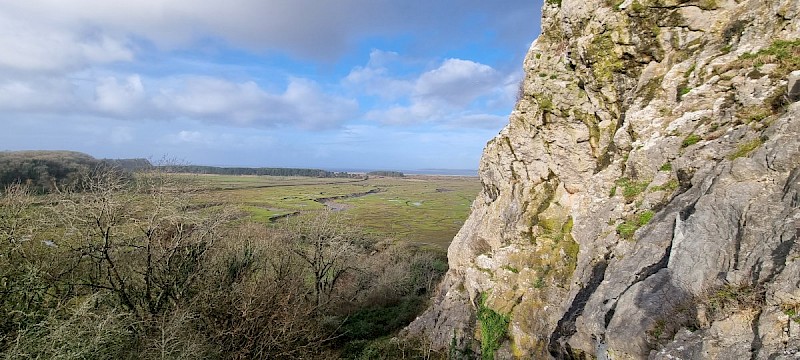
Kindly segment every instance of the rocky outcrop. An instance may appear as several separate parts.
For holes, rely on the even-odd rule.
[[[486,145],[479,171],[484,188],[473,204],[472,213],[449,248],[450,269],[431,308],[406,329],[410,334],[424,334],[437,346],[458,353],[491,352],[497,358],[697,359],[706,358],[790,359],[800,355],[800,209],[800,108],[791,71],[800,70],[800,3],[794,0],[545,0],[541,35],[533,44],[526,59],[522,95],[505,129]],[[507,321],[489,323],[487,312]]]

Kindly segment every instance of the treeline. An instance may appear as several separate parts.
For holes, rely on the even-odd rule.
[[[82,175],[76,188],[35,196],[24,183],[8,186],[0,197],[0,358],[81,358],[106,359],[222,358],[241,359],[380,359],[437,357],[424,342],[389,337],[416,317],[448,267],[443,254],[389,241],[377,242],[352,227],[343,214],[325,212],[289,220],[276,226],[242,222],[236,211],[220,207],[197,209],[191,206],[194,191],[180,183],[184,178],[149,171],[128,179],[118,169],[99,168]]]
[[[103,159],[102,161],[112,166],[126,171],[133,172],[153,170],[155,168],[152,164],[148,159],[140,158],[135,158],[133,159]]]
[[[180,173],[205,174],[232,175],[280,176],[297,176],[327,178],[356,178],[361,176],[344,172],[334,172],[318,169],[292,168],[258,168],[236,167],[222,167],[191,165],[183,165],[179,166],[163,166],[164,171]]]
[[[13,184],[24,184],[32,191],[36,193],[45,193],[52,192],[72,186],[84,175],[99,167],[107,167],[117,169],[126,174],[138,171],[149,170],[153,168],[152,164],[146,159],[104,159],[100,160],[84,153],[69,151],[6,151],[0,153],[0,189]]]
[[[404,173],[396,171],[372,171],[367,173],[368,176],[375,176],[394,177],[404,177]]]
[[[221,167],[190,165],[164,165],[154,166],[148,159],[97,159],[84,153],[68,151],[9,151],[0,153],[0,188],[19,183],[27,185],[30,190],[39,194],[57,191],[66,187],[75,185],[75,181],[83,175],[98,167],[107,167],[117,169],[129,176],[133,173],[154,170],[179,173],[233,175],[286,176],[296,176],[326,178],[360,178],[364,175],[328,171],[317,169],[291,168],[265,168]]]
[[[0,187],[4,188],[10,184],[19,183],[25,184],[33,191],[37,193],[51,192],[72,184],[79,178],[79,174],[85,173],[99,165],[100,161],[88,155],[79,152],[59,151],[19,151],[17,152],[0,152]]]

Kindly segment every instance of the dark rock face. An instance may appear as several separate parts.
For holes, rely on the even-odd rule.
[[[794,102],[800,100],[800,71],[793,71],[788,78],[787,95],[790,101]]]
[[[482,305],[511,318],[498,358],[698,359],[713,358],[791,358],[800,352],[800,209],[800,104],[797,100],[797,57],[800,52],[800,3],[794,0],[565,0],[544,2],[543,34],[535,41],[525,62],[524,92],[505,129],[486,146],[479,171],[485,188],[473,204],[473,212],[449,248],[450,271],[432,307],[408,328],[406,333],[426,336],[439,348],[476,344],[481,324],[474,319],[479,297],[486,298]]]

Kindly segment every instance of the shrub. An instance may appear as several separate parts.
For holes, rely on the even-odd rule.
[[[677,93],[677,99],[678,101],[682,100],[683,96],[684,96],[690,92],[693,89],[687,86],[682,86],[678,88]]]
[[[635,181],[628,178],[621,178],[615,181],[615,188],[619,186],[622,190],[622,194],[626,201],[627,202],[632,202],[634,198],[646,190],[650,182],[651,181]],[[612,196],[616,195],[616,190],[613,190]]]
[[[679,186],[679,183],[677,179],[670,179],[670,180],[665,183],[665,184],[658,186],[654,186],[650,189],[653,191],[663,191],[672,192],[676,190]]]
[[[629,240],[633,239],[635,232],[641,227],[649,223],[655,214],[652,210],[647,210],[633,217],[634,218],[624,221],[618,225],[616,229],[618,234],[624,239]]]
[[[760,122],[765,119],[772,115],[772,111],[764,107],[747,107],[738,111],[736,115],[740,120],[746,124],[748,124]]]
[[[22,329],[17,333],[4,355],[7,359],[18,358],[43,358],[78,359],[82,358],[103,359],[111,359],[130,358],[138,347],[137,338],[139,323],[131,313],[105,305],[110,300],[107,293],[96,293],[85,298],[73,305],[62,305],[50,311],[46,317],[36,324]]]
[[[721,286],[709,289],[702,295],[698,301],[707,309],[710,318],[721,318],[730,313],[741,310],[752,309],[758,308],[764,304],[764,289],[758,287],[754,287],[749,284],[726,284]]]
[[[728,156],[728,160],[733,160],[740,157],[744,157],[748,155],[763,144],[765,140],[763,138],[759,137],[746,142],[738,146],[736,151],[735,151]]]
[[[776,78],[784,77],[791,71],[800,68],[800,39],[795,40],[778,40],[774,42],[768,47],[761,50],[755,53],[746,53],[740,56],[738,65],[742,67],[746,67],[750,66],[759,67],[765,64],[771,63],[778,64],[778,69],[771,75]]]
[[[331,358],[349,341],[366,344],[367,355],[386,351],[384,358],[395,358],[377,337],[390,334],[414,319],[447,268],[444,254],[409,245],[377,245],[330,212],[307,221],[293,221],[271,227],[233,220],[225,210],[199,209],[190,202],[191,189],[168,174],[143,173],[130,180],[108,171],[95,171],[78,180],[78,190],[34,197],[25,185],[11,185],[0,196],[0,352],[2,358]],[[432,355],[427,343],[405,341],[398,351],[402,354]]]
[[[693,145],[697,143],[701,140],[700,136],[696,134],[692,134],[688,136],[682,141],[681,146],[683,148]]]
[[[502,342],[506,336],[510,319],[507,315],[501,315],[485,305],[488,294],[483,293],[479,299],[479,304],[477,316],[480,323],[481,339],[481,353],[483,359],[493,360],[495,352],[499,349]]]
[[[785,304],[780,306],[784,314],[788,316],[790,320],[795,322],[800,323],[800,304]]]

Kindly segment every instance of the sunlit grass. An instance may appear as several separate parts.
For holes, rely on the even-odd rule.
[[[367,180],[293,177],[205,175],[197,176],[192,175],[192,180],[199,189],[196,202],[209,205],[232,205],[242,210],[250,220],[268,223],[281,216],[297,213],[301,216],[323,210],[327,207],[316,199],[343,197],[333,201],[349,206],[345,212],[352,222],[374,237],[408,242],[432,244],[445,249],[469,214],[471,203],[480,190],[480,182],[474,177],[426,176],[411,176],[403,178],[390,178],[374,177]],[[365,196],[346,198],[352,194],[359,194],[376,190],[380,192]]]

